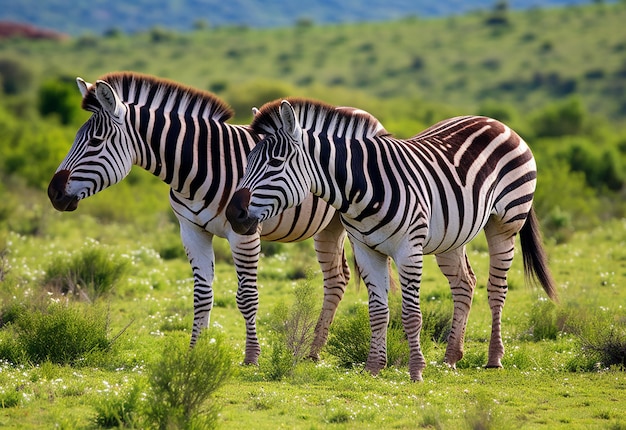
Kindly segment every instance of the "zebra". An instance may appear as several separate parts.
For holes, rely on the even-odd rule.
[[[456,117],[442,121],[407,140],[396,139],[366,116],[336,110],[325,102],[303,99],[275,100],[263,106],[253,120],[251,128],[265,135],[249,155],[245,174],[227,209],[227,216],[234,230],[242,232],[300,202],[310,192],[326,201],[339,211],[353,249],[358,269],[368,289],[371,341],[365,370],[375,375],[386,366],[386,333],[389,320],[388,295],[390,276],[386,261],[389,256],[395,261],[401,286],[403,327],[409,344],[409,372],[412,380],[419,381],[426,365],[419,339],[422,322],[419,294],[424,254],[435,254],[437,263],[449,282],[454,303],[453,319],[444,361],[453,368],[462,357],[465,329],[477,280],[466,253],[465,245],[484,229],[490,255],[490,267],[487,288],[492,321],[487,367],[500,367],[504,351],[501,333],[501,316],[507,290],[507,272],[512,264],[516,234],[520,233],[525,272],[530,281],[538,281],[551,299],[557,300],[555,283],[549,270],[532,202],[536,183],[536,165],[531,151],[523,139],[508,127],[494,119],[476,116]]]
[[[181,238],[193,272],[194,284],[194,315],[190,346],[194,346],[200,332],[208,326],[213,303],[214,257],[212,243],[214,236],[226,238],[229,242],[238,279],[237,305],[245,320],[246,340],[244,364],[257,364],[260,351],[256,328],[256,319],[259,303],[257,284],[257,267],[260,251],[260,240],[287,242],[301,241],[314,236],[315,249],[324,276],[324,299],[310,352],[311,358],[316,358],[325,342],[338,305],[343,296],[350,274],[344,253],[345,232],[334,209],[312,195],[304,199],[302,205],[267,221],[244,236],[234,232],[225,218],[224,209],[244,171],[247,155],[260,137],[247,126],[226,124],[233,114],[231,108],[214,94],[153,76],[130,72],[114,72],[103,76],[92,85],[77,77],[77,84],[83,97],[82,108],[93,114],[78,131],[73,144],[48,186],[48,195],[53,207],[60,211],[74,211],[82,199],[95,194],[120,181],[130,172],[132,165],[137,165],[152,173],[170,186],[170,204],[179,222]]]

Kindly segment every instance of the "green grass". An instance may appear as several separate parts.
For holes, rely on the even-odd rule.
[[[272,380],[272,313],[278,308],[294,304],[294,287],[304,282],[321,286],[321,278],[312,262],[313,274],[306,280],[292,280],[284,268],[286,252],[305,253],[306,246],[284,246],[278,253],[261,260],[259,329],[263,350],[259,368],[236,366],[234,375],[212,397],[219,410],[216,423],[223,428],[473,428],[623,428],[626,424],[626,374],[621,366],[604,366],[595,355],[588,355],[574,325],[563,323],[562,315],[608,316],[614,327],[624,327],[626,293],[621,287],[626,280],[626,222],[614,221],[592,231],[575,234],[567,245],[548,244],[551,266],[559,286],[561,303],[553,307],[543,300],[543,293],[525,286],[519,258],[514,262],[503,320],[503,334],[506,350],[502,370],[484,370],[491,321],[484,287],[489,258],[480,239],[468,252],[479,282],[468,326],[465,356],[454,372],[442,364],[445,344],[437,339],[425,341],[426,366],[423,383],[410,383],[405,365],[390,366],[375,378],[362,372],[362,364],[348,369],[326,348],[319,363],[300,362],[279,380]],[[162,358],[166,345],[187,343],[192,319],[192,282],[187,262],[179,258],[164,260],[152,250],[158,245],[158,235],[147,236],[143,244],[116,238],[117,225],[103,225],[99,234],[113,255],[126,255],[131,262],[129,271],[113,292],[99,299],[99,307],[106,306],[110,337],[125,328],[108,360],[79,366],[56,364],[49,362],[13,364],[3,361],[0,365],[0,426],[4,428],[95,428],[97,423],[110,423],[120,416],[129,423],[146,412],[141,403],[148,394],[145,377]],[[59,254],[86,243],[89,233],[72,220],[53,217],[47,231],[75,230],[75,236],[5,236],[5,277],[0,289],[3,301],[47,295],[42,286],[44,272]],[[212,326],[235,353],[235,362],[242,362],[245,333],[242,319],[233,301],[237,279],[230,264],[217,263],[216,298],[223,304],[213,309]],[[448,288],[432,257],[426,257],[422,293],[424,311],[436,315],[451,304]],[[337,317],[337,328],[348,319],[347,311],[366,302],[366,288],[350,285]],[[606,326],[589,324],[584,340],[603,340],[599,333]],[[321,303],[321,288],[313,290],[317,303]],[[3,336],[10,325],[4,325],[0,331]]]

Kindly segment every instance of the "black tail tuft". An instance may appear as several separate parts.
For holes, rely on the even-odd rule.
[[[528,280],[534,283],[539,282],[551,300],[558,302],[558,298],[556,290],[555,282],[548,267],[546,254],[542,244],[542,240],[539,227],[539,223],[533,208],[531,208],[525,223],[520,232],[520,236],[525,274]]]

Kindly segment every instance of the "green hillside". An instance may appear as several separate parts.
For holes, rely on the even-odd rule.
[[[92,80],[109,71],[123,69],[145,72],[173,79],[222,94],[267,80],[299,88],[303,94],[311,94],[316,87],[348,89],[383,99],[398,97],[423,101],[434,101],[453,106],[460,112],[472,112],[489,100],[527,112],[549,102],[578,94],[591,112],[622,124],[626,111],[626,94],[624,90],[626,70],[626,43],[623,38],[623,24],[626,20],[626,5],[616,4],[503,13],[501,17],[493,12],[476,13],[468,16],[431,20],[412,18],[391,22],[342,25],[305,25],[276,29],[257,30],[234,27],[179,33],[156,29],[130,36],[116,32],[105,38],[86,36],[73,39],[66,43],[5,41],[0,43],[0,56],[25,63],[34,75],[33,84],[55,76],[81,76]]]
[[[501,9],[442,19],[408,18],[396,21],[337,25],[319,25],[307,22],[279,29],[256,29],[236,27],[208,28],[182,33],[157,28],[132,35],[113,31],[105,37],[84,36],[59,42],[10,39],[0,41],[0,131],[5,141],[0,149],[0,172],[3,177],[18,178],[43,191],[87,114],[80,110],[80,96],[74,81],[76,75],[92,82],[105,73],[117,70],[130,70],[156,75],[215,92],[235,108],[239,124],[250,120],[250,108],[285,95],[313,97],[338,105],[358,106],[375,114],[397,137],[409,137],[441,118],[462,114],[486,114],[505,121],[527,139],[539,161],[540,179],[535,203],[548,233],[563,241],[576,228],[593,225],[603,219],[626,215],[626,129],[626,43],[623,38],[623,24],[626,20],[626,2],[518,12]],[[82,208],[99,216],[123,221],[137,216],[132,205],[113,211],[118,202],[104,192]],[[150,196],[148,178],[121,184],[115,193],[134,194],[133,185],[143,186],[143,196]],[[141,204],[168,213],[167,200],[155,192],[154,199]],[[152,211],[136,208],[143,216]]]
[[[516,0],[503,2],[495,0],[449,0],[437,2],[426,0],[369,0],[365,2],[357,0],[322,0],[306,2],[296,2],[285,0],[231,0],[227,1],[213,0],[135,0],[131,2],[124,0],[77,0],[70,2],[63,0],[0,0],[0,20],[9,20],[28,23],[74,35],[79,35],[87,33],[100,35],[112,29],[119,29],[126,32],[144,31],[155,26],[182,31],[188,30],[198,25],[222,26],[227,25],[243,25],[253,27],[272,27],[293,25],[297,20],[307,20],[322,24],[367,21],[382,21],[406,16],[435,17],[458,15],[477,10],[491,9],[496,4],[507,4],[514,9],[526,9],[534,7],[550,7],[586,3],[592,0]]]

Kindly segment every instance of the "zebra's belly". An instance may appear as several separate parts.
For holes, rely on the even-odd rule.
[[[345,225],[351,240],[361,243],[367,246],[393,258],[398,255],[413,254],[415,247],[421,247],[423,255],[444,253],[462,246],[473,240],[484,227],[491,214],[487,213],[481,218],[474,220],[465,219],[462,223],[450,223],[446,225],[442,222],[431,219],[426,229],[416,230],[410,221],[397,224],[393,223],[377,228],[375,232],[365,233],[372,228],[356,223],[349,219],[345,220]]]
[[[489,218],[490,213],[486,213],[481,217],[476,219],[468,218],[462,219],[455,222],[449,222],[445,225],[443,221],[431,220],[429,225],[428,232],[423,245],[423,254],[440,254],[460,247],[465,245],[475,238],[484,227]]]

